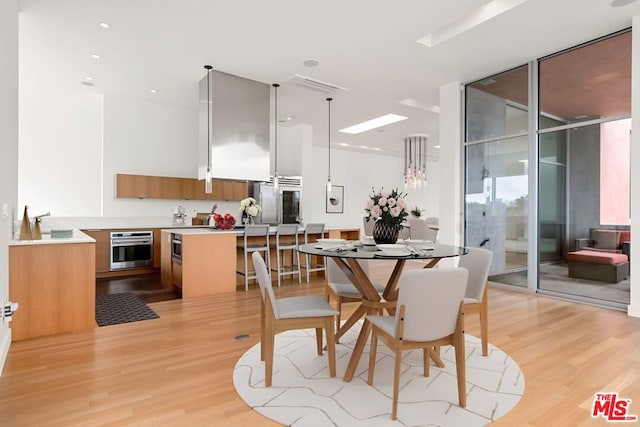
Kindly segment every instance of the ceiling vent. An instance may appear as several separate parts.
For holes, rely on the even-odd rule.
[[[320,92],[328,94],[337,92],[338,91],[348,91],[349,89],[333,84],[325,82],[320,81],[309,77],[297,74],[292,75],[288,81],[296,85],[311,89]]]

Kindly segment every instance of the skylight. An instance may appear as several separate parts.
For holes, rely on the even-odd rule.
[[[407,119],[407,117],[399,115],[393,114],[388,114],[383,116],[360,123],[353,126],[349,127],[339,130],[339,132],[351,134],[357,134],[390,124],[398,122]]]

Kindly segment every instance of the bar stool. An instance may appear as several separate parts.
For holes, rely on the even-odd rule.
[[[281,224],[277,226],[275,238],[275,244],[270,247],[275,248],[277,264],[275,268],[271,268],[271,271],[275,271],[277,275],[278,288],[281,284],[281,277],[289,275],[298,275],[299,284],[301,284],[300,263],[298,248],[298,224]],[[284,262],[284,256],[286,250],[291,250],[292,260],[291,265],[287,266]],[[295,257],[297,260],[296,264],[293,263]]]
[[[311,263],[311,255],[305,253],[305,264],[300,266],[306,270],[306,280],[308,284],[310,281],[310,273],[320,271],[326,271],[326,258],[321,256],[321,263]],[[308,224],[305,226],[304,239],[304,244],[312,243],[317,241],[317,239],[310,240],[310,235],[320,235],[321,238],[324,238],[324,224],[320,223],[315,223],[313,224]]]
[[[244,276],[245,291],[248,292],[248,283],[250,279],[257,279],[257,275],[255,269],[251,270],[248,269],[248,258],[251,253],[261,251],[266,252],[266,260],[267,266],[271,266],[270,257],[269,234],[269,225],[247,225],[245,228],[243,241],[244,263],[244,271],[238,271],[236,273]],[[260,241],[260,239],[255,239],[249,240],[250,237],[264,237],[264,242]]]

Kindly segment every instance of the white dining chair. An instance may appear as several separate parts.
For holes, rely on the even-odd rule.
[[[458,266],[468,270],[469,276],[465,294],[464,307],[464,313],[479,313],[481,331],[482,351],[483,356],[488,356],[488,277],[492,261],[493,253],[487,249],[470,247],[467,254],[460,257]]]
[[[315,328],[316,334],[317,351],[318,355],[323,355],[323,343],[322,330],[324,328],[327,342],[329,373],[332,378],[336,376],[335,342],[334,317],[339,313],[321,296],[300,296],[276,299],[266,265],[259,252],[254,252],[252,258],[261,292],[261,360],[265,361],[265,387],[271,386],[273,370],[275,335],[286,330]]]
[[[362,303],[362,294],[348,278],[334,260],[328,260],[327,264],[325,293],[327,301],[335,300],[338,313],[336,317],[336,331],[340,328],[341,324],[342,304],[354,302]],[[369,261],[366,259],[359,259],[358,262],[367,277],[369,273]],[[378,293],[383,293],[385,286],[377,283],[372,283]],[[355,324],[356,318],[350,325],[344,325],[347,329]]]
[[[410,218],[409,221],[410,239],[415,240],[428,240],[429,234],[427,223],[423,220],[418,218]]]
[[[458,402],[460,407],[466,407],[465,340],[464,335],[463,302],[469,272],[463,268],[416,269],[404,272],[400,279],[396,314],[392,316],[368,315],[365,321],[371,323],[372,333],[368,375],[368,384],[373,385],[378,338],[393,351],[395,357],[392,410],[391,418],[396,421],[397,415],[401,360],[403,350],[416,349],[423,349],[423,375],[429,377],[429,354],[435,346],[452,345],[455,349],[456,370],[458,391]]]

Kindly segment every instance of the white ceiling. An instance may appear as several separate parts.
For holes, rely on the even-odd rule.
[[[33,66],[45,70],[52,84],[71,84],[83,90],[112,95],[140,98],[155,102],[197,109],[198,81],[206,75],[202,65],[210,64],[217,70],[267,83],[279,83],[279,118],[293,117],[284,127],[306,122],[314,126],[314,143],[326,144],[327,111],[326,94],[298,86],[287,80],[296,73],[350,89],[332,94],[332,143],[342,142],[378,147],[392,151],[401,151],[403,136],[414,133],[430,134],[430,145],[438,144],[438,113],[397,103],[409,97],[427,106],[438,106],[440,86],[451,81],[469,82],[520,65],[530,60],[630,26],[632,16],[640,13],[640,1],[617,9],[610,6],[611,0],[494,0],[493,6],[514,3],[516,7],[431,47],[416,42],[433,31],[443,33],[466,20],[489,2],[485,0],[323,0],[256,0],[234,1],[199,0],[20,0],[20,53],[30,60],[21,66]],[[388,113],[407,115],[409,120],[357,135],[340,134],[336,130]],[[94,88],[79,85],[87,75],[93,78]],[[310,68],[302,65],[305,59],[316,59],[320,65]],[[110,23],[111,29],[103,29],[98,24],[103,21]],[[102,55],[99,61],[90,57],[94,52]],[[437,149],[429,152],[437,157]]]

